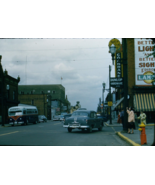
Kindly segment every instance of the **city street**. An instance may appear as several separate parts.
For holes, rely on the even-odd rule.
[[[119,138],[115,133],[115,131],[119,131],[123,128],[119,127],[108,127],[104,126],[102,131],[98,131],[98,129],[94,129],[91,134],[86,131],[83,131],[76,129],[69,133],[66,128],[63,128],[63,124],[59,121],[49,121],[45,123],[39,123],[35,125],[29,123],[29,124],[25,126],[3,127],[0,128],[0,145],[3,146],[129,146],[126,142]]]

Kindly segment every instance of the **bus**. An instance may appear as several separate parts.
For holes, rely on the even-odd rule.
[[[27,125],[29,123],[37,124],[38,122],[38,111],[36,106],[31,106],[25,105],[21,106],[22,105],[18,106],[12,107],[8,109],[8,117],[9,121],[8,121],[10,125],[14,126],[15,125],[20,125],[22,124]]]

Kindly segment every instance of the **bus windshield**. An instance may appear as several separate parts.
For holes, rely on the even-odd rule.
[[[9,116],[21,115],[22,114],[22,110],[10,110],[8,114],[9,114]]]

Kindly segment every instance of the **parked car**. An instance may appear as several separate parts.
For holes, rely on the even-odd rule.
[[[61,122],[62,121],[64,120],[64,115],[60,115],[59,117]]]
[[[73,128],[74,129],[80,129],[84,130],[87,129],[87,131],[92,132],[92,129],[97,128],[98,128],[99,131],[101,131],[103,126],[104,126],[104,124],[103,119],[99,118],[97,118],[97,113],[95,111],[81,110],[77,110],[72,113],[71,117],[67,118],[64,122],[63,127],[68,129],[68,132],[71,132]]]
[[[47,120],[46,116],[42,115],[40,115],[38,116],[38,120],[41,124],[41,122],[47,122]]]
[[[60,120],[60,116],[58,115],[54,115],[53,117],[53,121],[59,121]]]

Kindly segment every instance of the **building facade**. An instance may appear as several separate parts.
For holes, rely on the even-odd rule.
[[[142,111],[146,113],[147,117],[147,122],[149,123],[153,122],[154,118],[155,104],[155,92],[152,83],[153,79],[153,75],[155,72],[155,59],[153,55],[149,55],[154,51],[154,47],[153,40],[151,39],[132,38],[128,38],[126,39],[127,43],[127,82],[126,80],[127,85],[128,99],[127,101],[128,107],[133,107],[135,112],[139,116],[140,112]],[[121,89],[117,89],[116,97],[117,101],[117,106],[115,106],[115,109],[119,111],[123,109],[124,89],[119,88]],[[123,73],[122,76],[123,78]]]
[[[8,119],[8,110],[10,107],[17,106],[19,104],[18,97],[18,84],[20,80],[20,77],[19,77],[16,79],[8,75],[8,72],[5,70],[4,72],[3,70],[1,62],[2,56],[0,56],[0,123],[4,124],[7,123]]]
[[[38,108],[39,112],[39,114],[44,114],[49,119],[50,119],[54,116],[52,115],[58,115],[62,112],[67,112],[69,108],[70,103],[69,102],[67,99],[67,95],[65,99],[65,88],[61,85],[54,85],[50,84],[52,85],[19,85],[19,91],[18,89],[20,103],[28,104],[32,104],[33,103]],[[49,114],[50,111],[50,116]],[[50,105],[50,109],[49,107]]]
[[[50,119],[51,121],[51,99],[50,95],[46,94],[19,94],[18,97],[20,101],[21,104],[24,104],[36,106],[38,110],[38,114],[41,115],[45,115],[49,121]]]

